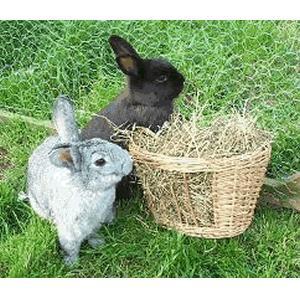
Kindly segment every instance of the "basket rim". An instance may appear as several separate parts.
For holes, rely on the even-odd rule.
[[[266,142],[254,150],[241,154],[237,154],[230,157],[216,158],[210,157],[202,158],[180,157],[165,155],[148,151],[134,144],[129,144],[129,151],[138,163],[147,164],[154,166],[157,168],[172,171],[179,171],[184,172],[184,168],[189,173],[206,171],[207,172],[220,171],[244,168],[252,161],[256,165],[261,163],[264,164],[266,160],[268,160],[271,153],[271,142]]]

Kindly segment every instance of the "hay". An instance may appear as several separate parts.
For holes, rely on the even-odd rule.
[[[252,118],[236,114],[216,119],[210,126],[203,126],[203,118],[195,113],[190,120],[185,120],[182,116],[175,114],[170,122],[164,125],[158,133],[154,133],[148,129],[136,126],[133,131],[123,130],[122,135],[128,139],[129,150],[135,160],[137,173],[143,186],[146,200],[149,208],[157,222],[169,228],[173,228],[190,235],[212,238],[230,237],[240,234],[250,225],[256,203],[264,178],[271,151],[271,139],[269,134],[258,128]]]
[[[148,152],[157,153],[168,156],[194,158],[207,158],[205,159],[231,157],[235,155],[240,155],[257,150],[265,143],[269,143],[270,139],[270,135],[256,127],[254,119],[250,117],[244,117],[238,114],[218,118],[209,126],[201,128],[199,124],[199,117],[195,113],[190,120],[184,120],[179,114],[174,114],[170,122],[164,124],[160,131],[155,134],[151,131],[142,127],[136,127],[133,134],[130,135],[130,142],[142,149],[147,149]]]

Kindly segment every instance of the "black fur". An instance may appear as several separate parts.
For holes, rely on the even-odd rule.
[[[81,133],[83,139],[89,139],[97,137],[109,140],[113,133],[113,129],[109,121],[118,126],[122,125],[128,127],[134,124],[141,126],[148,127],[155,131],[168,119],[173,111],[173,101],[183,89],[184,77],[167,61],[159,59],[142,59],[130,44],[120,37],[112,36],[109,40],[111,46],[116,55],[116,60],[120,68],[128,77],[128,84],[124,92],[115,100],[109,105],[100,111],[83,129]]]
[[[109,40],[111,46],[116,56],[116,60],[122,72],[128,76],[128,84],[124,92],[115,100],[97,114],[83,129],[81,133],[83,140],[98,137],[107,140],[111,140],[110,138],[114,132],[111,122],[118,126],[130,128],[133,124],[150,128],[156,132],[162,124],[168,120],[173,111],[173,101],[183,89],[184,77],[167,61],[160,59],[142,59],[130,44],[120,37],[112,36]],[[132,195],[132,176],[124,177],[117,188],[117,198],[130,198]]]

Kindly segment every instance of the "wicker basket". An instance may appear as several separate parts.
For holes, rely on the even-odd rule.
[[[143,186],[147,204],[157,223],[171,229],[175,229],[188,235],[209,238],[226,238],[236,236],[244,232],[251,223],[259,193],[263,183],[267,165],[270,157],[271,149],[271,143],[267,143],[254,152],[234,156],[229,158],[213,159],[208,160],[196,158],[171,157],[149,152],[133,144],[129,145],[129,150],[136,162],[137,173]],[[160,180],[160,187],[156,188],[157,180]]]

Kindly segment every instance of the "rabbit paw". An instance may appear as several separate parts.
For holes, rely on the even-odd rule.
[[[89,238],[88,239],[88,244],[93,248],[97,248],[105,244],[105,242],[104,238],[98,235],[94,235],[96,236],[93,236]]]
[[[109,225],[113,225],[115,223],[116,219],[116,208],[114,205],[111,210],[108,215],[107,215],[105,220],[104,223]]]
[[[65,255],[64,257],[64,261],[66,265],[70,267],[78,260],[78,256],[76,255]]]
[[[21,191],[18,195],[18,199],[19,201],[23,201],[28,202],[29,201],[29,197],[25,192]]]

